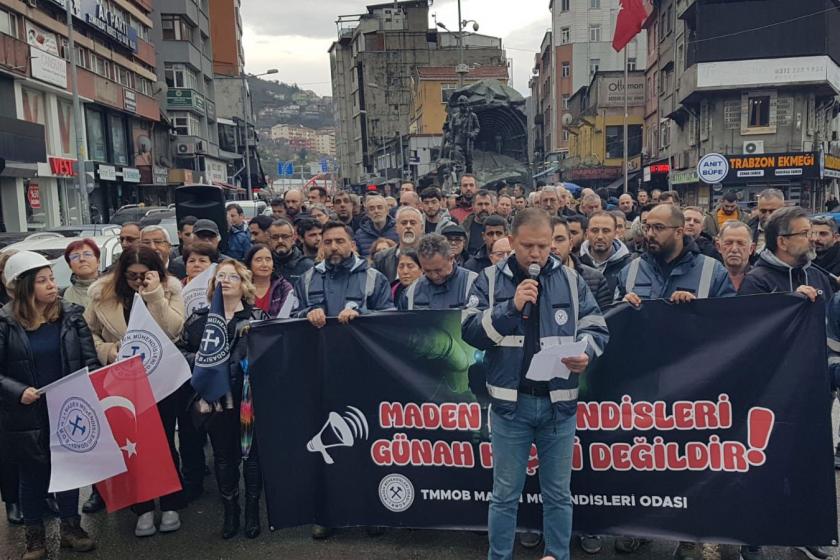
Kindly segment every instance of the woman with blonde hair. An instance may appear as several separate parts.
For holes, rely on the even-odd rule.
[[[197,412],[203,417],[213,448],[215,473],[224,508],[222,538],[229,539],[238,533],[240,522],[239,487],[239,467],[242,462],[246,493],[245,510],[245,533],[248,538],[255,538],[260,534],[259,507],[262,479],[258,463],[256,441],[254,434],[255,425],[247,369],[247,350],[246,337],[251,321],[268,319],[267,315],[255,305],[256,289],[252,281],[252,274],[245,265],[235,259],[226,259],[219,264],[209,285],[208,299],[212,301],[217,289],[222,291],[225,319],[227,323],[229,351],[228,369],[230,392],[217,402],[208,402],[200,398],[194,403]],[[202,340],[210,309],[206,308],[195,311],[187,321],[179,345],[192,368]]]
[[[129,246],[121,255],[112,273],[96,281],[89,289],[91,304],[85,309],[85,318],[90,327],[100,361],[105,365],[117,361],[120,351],[121,340],[126,333],[135,294],[139,294],[152,317],[171,340],[178,341],[184,322],[185,309],[179,280],[168,274],[160,258],[154,249],[145,245]],[[178,414],[184,405],[184,392],[180,389],[157,403],[159,413],[169,444],[171,453],[177,471],[180,463],[174,440],[175,426]],[[182,491],[160,497],[161,517],[160,532],[172,532],[180,529],[180,518],[177,511],[185,505]],[[157,530],[154,523],[155,501],[151,500],[131,507],[138,516],[134,534],[139,537],[152,536]]]
[[[94,369],[100,366],[91,333],[82,315],[82,308],[61,300],[50,263],[40,254],[23,250],[10,258],[5,264],[4,273],[8,286],[14,286],[14,299],[0,310],[0,404],[0,447],[4,461],[8,460],[17,466],[19,481],[19,500],[26,531],[26,550],[22,558],[32,560],[46,558],[45,531],[43,519],[50,478],[49,426],[46,403],[38,389],[85,367]],[[79,489],[56,493],[61,521],[61,546],[79,552],[90,551],[96,546],[92,538],[81,528],[79,512]]]

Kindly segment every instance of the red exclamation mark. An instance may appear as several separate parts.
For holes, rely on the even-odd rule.
[[[764,452],[769,442],[769,439],[773,428],[775,416],[772,410],[759,407],[754,407],[749,411],[748,418],[748,441],[750,449],[747,454],[747,459],[750,464],[754,466],[758,466],[763,465],[766,460],[766,456]]]

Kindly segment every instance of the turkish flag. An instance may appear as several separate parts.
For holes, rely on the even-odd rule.
[[[620,0],[620,10],[617,17],[616,26],[612,44],[613,48],[617,52],[621,51],[642,29],[644,23],[648,16],[648,11],[645,6],[643,0]]]
[[[140,355],[114,363],[89,375],[101,403],[115,439],[122,452],[128,470],[124,473],[98,483],[97,488],[104,499],[108,513],[181,490],[180,479],[175,468],[153,393]]]

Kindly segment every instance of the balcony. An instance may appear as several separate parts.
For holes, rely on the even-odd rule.
[[[206,115],[206,104],[204,96],[192,89],[188,88],[169,88],[167,92],[167,97],[166,102],[167,110],[185,110],[194,112],[202,116]]]
[[[26,43],[8,35],[0,34],[0,65],[14,72],[26,76],[29,72],[30,68],[29,53],[29,47]]]

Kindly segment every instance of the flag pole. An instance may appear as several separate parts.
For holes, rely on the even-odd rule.
[[[628,93],[629,81],[628,58],[627,48],[629,43],[624,46],[624,109],[623,132],[623,151],[624,193],[628,193],[629,188],[628,167]]]

